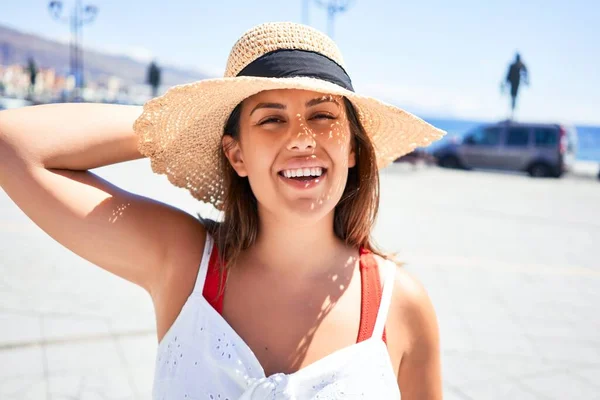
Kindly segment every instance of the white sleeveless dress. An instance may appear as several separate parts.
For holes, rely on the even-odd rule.
[[[394,284],[395,265],[388,261],[381,265],[384,269],[383,292],[372,337],[368,339],[341,349],[291,374],[278,373],[267,377],[254,353],[226,321],[208,302],[202,294],[213,244],[212,238],[207,235],[206,244],[195,287],[172,326],[159,344],[156,361],[153,395],[154,400],[208,400],[361,399],[400,399],[400,393],[386,345],[382,338]]]

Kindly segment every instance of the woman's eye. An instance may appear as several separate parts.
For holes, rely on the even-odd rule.
[[[269,117],[259,122],[259,125],[263,125],[273,123],[277,123],[282,122],[282,119],[281,119],[277,117]]]
[[[322,119],[327,119],[332,120],[330,119],[335,119],[335,117],[333,115],[325,113],[319,113],[312,117],[311,119],[321,120]]]

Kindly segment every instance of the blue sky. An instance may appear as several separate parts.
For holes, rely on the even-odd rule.
[[[502,1],[462,0],[427,0],[413,1],[355,0],[347,12],[336,18],[334,38],[342,52],[357,91],[378,97],[426,117],[451,117],[492,120],[507,117],[508,98],[500,94],[499,86],[516,51],[520,52],[530,72],[531,86],[522,89],[518,118],[524,120],[573,122],[600,125],[600,4],[599,0],[506,0]],[[82,3],[98,5],[98,20],[83,29],[85,46],[131,55],[145,60],[155,57],[161,62],[200,69],[216,76],[221,75],[231,46],[244,31],[257,24],[269,21],[302,21],[302,0],[284,1],[270,0],[209,2],[202,0],[92,0]],[[53,20],[47,10],[48,1],[36,0],[6,1],[0,7],[0,24],[64,40],[68,39],[68,27]],[[312,1],[308,22],[324,32],[327,28],[326,12]],[[64,0],[66,6],[71,7],[76,0]]]

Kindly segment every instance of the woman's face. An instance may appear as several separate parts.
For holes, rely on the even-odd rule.
[[[348,169],[355,165],[355,157],[348,120],[342,97],[301,90],[266,90],[247,99],[242,104],[239,141],[235,141],[229,136],[224,136],[226,154],[233,167],[240,176],[247,176],[261,212],[267,211],[280,217],[302,217],[302,221],[309,222],[306,217],[319,218],[331,212],[339,201],[346,185]]]

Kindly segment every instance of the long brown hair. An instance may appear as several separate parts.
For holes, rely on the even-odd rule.
[[[334,233],[348,245],[357,248],[363,248],[381,256],[387,258],[372,242],[371,233],[377,216],[379,203],[379,178],[375,152],[372,142],[362,126],[352,103],[348,99],[343,98],[350,129],[354,142],[356,158],[356,165],[349,169],[348,177],[344,192],[334,211]],[[235,263],[240,253],[252,245],[257,238],[259,223],[257,200],[252,191],[248,179],[237,174],[225,156],[225,149],[219,147],[219,156],[224,185],[225,195],[223,211],[224,215],[222,222],[203,220],[208,232],[213,236],[218,250],[222,268],[227,268]],[[240,139],[240,119],[242,106],[240,102],[233,110],[225,126],[224,133],[231,136],[235,141]]]

